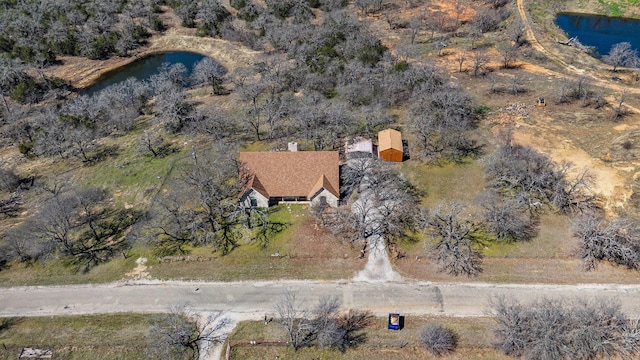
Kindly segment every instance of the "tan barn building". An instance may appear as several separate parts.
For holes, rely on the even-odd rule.
[[[395,162],[402,162],[403,158],[403,147],[401,134],[399,131],[392,129],[386,129],[378,132],[378,157],[386,161]]]
[[[337,151],[285,151],[281,152],[242,152],[238,155],[240,161],[246,169],[250,178],[248,185],[242,191],[241,200],[246,206],[265,207],[282,202],[304,202],[312,204],[319,201],[325,201],[330,205],[336,207],[340,196],[339,189],[339,156]]]

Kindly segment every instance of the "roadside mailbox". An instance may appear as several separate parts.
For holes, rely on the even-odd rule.
[[[402,322],[403,318],[400,314],[396,313],[389,313],[388,324],[388,329],[393,330],[401,330],[402,328]]]

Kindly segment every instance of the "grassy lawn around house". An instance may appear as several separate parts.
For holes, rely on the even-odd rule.
[[[57,261],[41,263],[13,263],[0,271],[0,286],[52,285],[90,283],[103,283],[134,278],[132,271],[137,267],[136,260],[142,256],[148,260],[144,272],[153,278],[216,281],[292,279],[336,279],[351,278],[358,271],[364,267],[365,259],[356,259],[359,254],[358,250],[347,244],[342,243],[326,230],[316,224],[315,220],[308,210],[308,205],[297,204],[293,205],[283,205],[271,208],[270,222],[282,224],[282,231],[272,235],[267,246],[263,247],[257,243],[243,243],[226,256],[222,256],[210,247],[189,248],[188,256],[184,257],[176,256],[171,258],[179,261],[160,261],[153,253],[152,249],[140,244],[129,251],[126,259],[120,255],[108,262],[97,266],[86,272],[78,271]]]
[[[159,262],[155,260],[149,262],[149,271],[152,277],[163,279],[189,279],[223,281],[243,280],[298,279],[334,279],[349,278],[364,266],[364,261],[355,259],[359,252],[347,244],[343,244],[324,229],[316,225],[315,220],[308,210],[308,205],[297,204],[293,205],[281,205],[271,209],[270,221],[287,225],[283,231],[274,235],[266,247],[256,243],[242,244],[225,256],[221,256],[210,248],[204,247],[195,249],[190,253],[200,261]]]
[[[305,348],[295,352],[284,344],[286,337],[284,330],[276,321],[269,322],[266,326],[260,321],[248,321],[240,322],[230,337],[231,352],[230,359],[310,359],[348,359],[357,360],[380,359],[485,359],[508,359],[508,357],[493,349],[492,345],[495,340],[493,333],[494,323],[491,318],[414,317],[405,315],[405,327],[399,331],[387,330],[387,317],[376,318],[371,326],[365,329],[365,342],[357,347],[350,349],[343,353],[331,350],[322,350],[315,348]],[[419,346],[417,339],[417,334],[420,328],[429,322],[433,322],[441,324],[455,331],[459,338],[458,348],[454,353],[440,357],[434,356]],[[256,345],[251,345],[249,341],[256,341]]]
[[[421,191],[425,194],[422,199],[422,205],[428,207],[432,207],[442,201],[456,201],[472,207],[477,196],[481,194],[485,186],[484,175],[481,161],[470,159],[460,164],[449,164],[428,166],[421,162],[412,160],[404,162],[399,166],[399,170]]]
[[[108,315],[91,315],[40,317],[0,318],[0,353],[0,359],[16,359],[23,347],[29,347],[41,349],[49,349],[53,351],[53,359],[99,359],[103,360],[118,359],[144,359],[148,351],[147,335],[153,319],[159,315],[130,314],[112,314]]]

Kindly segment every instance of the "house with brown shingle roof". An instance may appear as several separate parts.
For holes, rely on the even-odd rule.
[[[292,152],[285,151],[281,152],[243,152],[239,153],[239,159],[250,180],[241,195],[241,200],[246,206],[265,207],[282,202],[305,202],[314,203],[320,201],[325,201],[332,206],[337,206],[339,198],[339,156],[337,151],[308,151]]]
[[[399,131],[392,129],[386,129],[378,132],[378,157],[386,161],[395,162],[402,162],[403,158],[403,147],[401,134]]]

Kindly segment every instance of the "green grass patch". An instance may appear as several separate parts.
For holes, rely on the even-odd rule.
[[[461,164],[446,164],[441,166],[429,165],[416,161],[406,161],[398,168],[411,182],[415,186],[424,193],[421,204],[427,207],[431,207],[443,201],[456,201],[465,204],[473,204],[477,196],[484,190],[485,184],[483,170],[481,164],[476,160],[469,160]]]
[[[271,209],[270,221],[288,225],[283,230],[271,237],[269,243],[264,247],[257,243],[249,243],[241,244],[227,255],[223,256],[209,247],[193,248],[190,254],[194,257],[199,257],[199,261],[164,262],[159,264],[157,260],[149,261],[151,277],[163,279],[194,279],[219,281],[284,279],[337,279],[351,277],[356,270],[365,264],[354,260],[357,250],[339,242],[323,230],[314,226],[315,222],[308,210],[308,205],[296,204],[294,205],[281,205]]]
[[[73,267],[63,265],[57,260],[45,263],[36,263],[30,264],[18,263],[14,263],[0,272],[0,286],[52,285],[65,284],[100,283],[112,282],[123,278],[127,272],[131,271],[136,265],[135,261],[139,257],[132,251],[125,260],[123,255],[108,262],[94,267],[88,272],[76,272]]]
[[[577,248],[577,240],[572,238],[570,221],[568,217],[560,214],[549,212],[540,217],[539,232],[535,238],[527,242],[514,242],[510,243],[497,241],[491,242],[487,242],[483,250],[483,254],[488,257],[539,258],[564,258],[571,257]]]
[[[174,145],[173,152],[163,157],[153,157],[150,152],[145,153],[138,149],[137,141],[141,135],[137,132],[118,138],[120,145],[119,154],[92,165],[79,169],[77,175],[84,185],[102,187],[111,190],[116,200],[116,204],[131,203],[137,204],[142,202],[146,202],[159,190],[177,162],[186,156],[186,151],[179,151]]]
[[[640,4],[640,0],[585,0],[584,2],[587,6],[581,4],[587,13],[594,13],[608,16],[621,17],[638,18],[638,14],[636,14],[638,4]]]
[[[0,359],[16,359],[23,347],[29,347],[53,350],[53,359],[145,359],[148,352],[147,335],[152,322],[158,315],[128,314],[113,314],[109,315],[92,315],[41,317],[9,318],[0,319],[0,352]]]
[[[495,322],[489,318],[460,318],[413,316],[406,316],[405,321],[405,328],[399,331],[394,331],[386,329],[387,317],[376,318],[373,324],[365,329],[366,341],[356,348],[350,349],[343,353],[330,350],[322,350],[315,348],[306,348],[294,353],[291,348],[280,344],[286,340],[286,335],[282,327],[275,320],[265,325],[260,321],[250,321],[240,322],[230,337],[231,350],[230,359],[318,359],[353,359],[362,360],[386,358],[391,359],[509,359],[491,347],[495,340],[493,332]],[[420,347],[417,341],[417,334],[420,328],[429,322],[435,322],[443,325],[455,331],[459,337],[459,345],[455,353],[441,357],[435,357]],[[251,340],[256,341],[256,345],[248,344]]]
[[[240,149],[242,151],[247,152],[268,151],[270,150],[269,144],[267,142],[263,141],[256,141],[252,142],[247,142],[243,144],[242,145]]]

